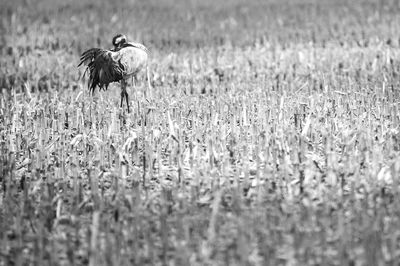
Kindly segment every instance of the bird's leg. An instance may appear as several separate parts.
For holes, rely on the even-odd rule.
[[[125,81],[123,79],[121,82],[121,96],[120,107],[122,108],[123,103],[123,99],[125,95],[126,87]]]
[[[129,114],[130,112],[129,105],[128,94],[126,90],[125,91],[125,97],[128,111]]]
[[[150,72],[148,64],[146,68],[146,73],[148,86],[149,94],[150,98],[152,98],[152,88],[150,78]]]
[[[135,87],[137,83],[137,80],[136,75],[132,75],[131,78],[131,82],[133,87],[134,86]]]
[[[128,112],[129,114],[130,110],[129,107],[129,103],[128,94],[126,90],[127,84],[126,80],[122,80],[121,83],[121,101],[120,105],[122,109],[123,101],[124,97],[125,98],[127,106]]]
[[[138,79],[136,74],[134,75],[133,76],[133,84],[136,88],[138,81]]]

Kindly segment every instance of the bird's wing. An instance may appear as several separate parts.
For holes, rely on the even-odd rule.
[[[78,67],[80,67],[82,65],[88,66],[87,67],[81,77],[82,79],[86,74],[86,73],[89,69],[88,65],[96,58],[99,53],[101,53],[102,49],[98,48],[92,48],[82,53],[82,54],[80,58],[80,63],[79,61]],[[90,80],[89,81],[90,83]]]
[[[105,50],[98,48],[92,48],[82,53],[82,54],[80,58],[80,62],[78,65],[78,67],[82,65],[86,65],[87,66],[103,51]]]
[[[95,87],[98,86],[102,89],[105,85],[107,88],[109,84],[113,82],[119,81],[122,79],[124,71],[124,66],[120,62],[119,53],[111,51],[97,48],[93,48],[88,50],[82,54],[79,66],[83,64],[87,65],[87,69],[89,72],[89,81],[88,86],[91,91],[94,91]]]

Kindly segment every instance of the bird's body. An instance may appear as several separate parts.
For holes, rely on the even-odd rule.
[[[135,75],[147,66],[148,55],[147,50],[144,46],[134,43],[127,43],[125,47],[124,45],[119,51],[113,52],[116,60],[118,60],[122,65],[124,67],[123,78],[128,78]]]
[[[87,67],[86,71],[89,71],[89,80],[88,84],[89,90],[93,93],[97,85],[101,89],[107,89],[110,83],[115,82],[121,82],[121,106],[122,108],[123,98],[125,98],[129,110],[129,106],[128,95],[126,91],[127,81],[130,77],[136,80],[136,76],[142,69],[147,69],[148,55],[148,49],[143,45],[138,43],[126,42],[126,37],[123,35],[118,35],[113,38],[114,49],[110,50],[107,50],[99,48],[92,48],[84,52],[81,56],[80,62],[78,66],[86,65]],[[147,72],[147,77],[149,82],[148,70]]]

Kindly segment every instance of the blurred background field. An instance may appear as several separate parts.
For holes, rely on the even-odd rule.
[[[345,0],[250,0],[205,1],[161,0],[138,1],[40,0],[0,1],[0,265],[350,265],[396,265],[400,259],[400,181],[399,83],[400,65],[400,5],[398,1]],[[118,33],[125,33],[130,40],[143,43],[150,49],[151,99],[143,76],[137,87],[130,87],[131,114],[119,108],[119,84],[113,84],[108,90],[89,95],[83,69],[77,69],[80,53],[91,47],[111,48],[111,38]]]

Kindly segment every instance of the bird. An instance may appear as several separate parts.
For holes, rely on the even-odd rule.
[[[109,50],[100,48],[91,48],[82,53],[78,67],[85,65],[86,67],[83,75],[89,72],[88,88],[92,95],[95,91],[96,86],[99,86],[99,90],[107,90],[110,83],[116,82],[120,82],[121,86],[121,101],[120,106],[122,109],[124,97],[126,101],[128,112],[130,112],[128,94],[126,90],[129,78],[132,78],[132,83],[137,80],[137,74],[144,69],[146,69],[147,73],[148,86],[151,87],[149,77],[148,59],[149,55],[149,50],[142,44],[134,42],[128,42],[127,37],[123,34],[116,34],[112,40],[113,48]]]

